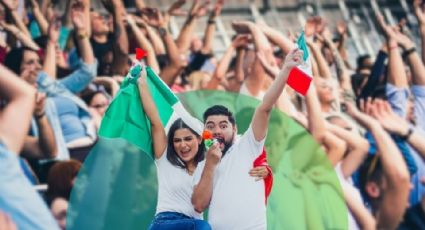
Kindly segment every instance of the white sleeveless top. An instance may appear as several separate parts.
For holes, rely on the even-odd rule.
[[[260,91],[258,95],[253,95],[246,86],[245,81],[241,86],[239,93],[245,95],[253,97],[261,101],[262,101],[265,94],[265,91]]]

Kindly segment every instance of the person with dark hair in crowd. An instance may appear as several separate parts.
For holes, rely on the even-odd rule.
[[[122,1],[116,0],[101,1],[107,10],[107,14],[91,9],[90,16],[91,27],[90,42],[95,56],[99,62],[98,70],[98,74],[102,76],[111,76],[115,74],[122,76],[124,76],[128,70],[128,61],[129,45],[127,33],[124,24],[124,18],[126,10]]]
[[[167,135],[159,117],[158,111],[149,92],[146,81],[146,70],[143,70],[142,75],[138,81],[141,100],[143,107],[147,114],[152,126],[153,147],[155,160],[158,171],[159,191],[157,208],[155,217],[149,229],[163,229],[172,224],[174,228],[181,229],[187,229],[193,226],[193,229],[211,229],[208,223],[202,220],[202,213],[195,210],[190,201],[193,190],[192,184],[194,171],[197,167],[205,158],[205,147],[201,136],[192,128],[181,119],[177,119],[171,126]],[[261,166],[255,167],[256,171],[251,174],[252,177],[261,178],[267,177],[269,173],[262,164]],[[252,168],[253,160],[250,166]]]
[[[202,229],[211,229],[208,223],[202,220],[201,214],[196,212],[192,206],[190,200],[192,192],[191,184],[194,172],[197,166],[204,158],[204,146],[201,136],[180,119],[176,120],[171,126],[167,136],[160,119],[158,111],[154,103],[147,86],[147,80],[146,69],[142,69],[142,75],[138,81],[141,100],[142,105],[151,123],[151,129],[155,162],[158,170],[158,181],[159,185],[158,194],[158,203],[155,217],[149,228],[153,230],[158,229],[166,229],[166,226],[173,225],[173,228],[184,229]]]
[[[0,111],[0,185],[0,209],[8,214],[15,223],[19,229],[59,229],[48,210],[46,205],[41,198],[32,187],[29,181],[25,176],[20,166],[18,155],[23,147],[25,138],[28,132],[34,107],[35,91],[32,87],[17,77],[9,70],[0,64],[0,71],[2,75],[0,78],[0,100],[6,100],[6,104]]]
[[[86,87],[92,81],[96,74],[97,63],[95,59],[89,42],[85,33],[87,33],[84,22],[84,15],[81,8],[73,7],[71,11],[72,20],[74,25],[82,60],[79,68],[67,77],[61,80],[56,80],[55,44],[58,38],[58,29],[56,25],[50,25],[49,30],[49,40],[43,66],[40,65],[40,58],[36,52],[25,48],[17,48],[10,51],[6,58],[5,64],[13,70],[29,83],[41,91],[46,93],[49,99],[46,105],[46,114],[54,130],[55,136],[59,150],[58,159],[65,159],[69,158],[68,149],[79,151],[79,148],[84,148],[92,145],[96,138],[94,126],[91,122],[91,118],[87,107],[83,101],[75,95]],[[81,161],[85,156],[77,156]],[[87,155],[87,149],[83,155]]]
[[[357,67],[356,72],[359,73],[363,73],[370,74],[370,70],[372,67],[372,62],[371,58],[369,54],[364,54],[366,55],[362,55],[357,58]]]
[[[388,103],[381,100],[376,100],[375,104],[374,113],[372,113],[373,117],[378,120],[384,129],[392,135],[395,135],[403,138],[423,159],[425,156],[425,135],[419,128],[411,128],[407,120],[399,116],[393,111]],[[422,196],[419,203],[410,206],[406,211],[404,215],[403,220],[398,228],[399,229],[422,229],[425,225],[425,196]],[[372,159],[365,164],[364,169],[368,168],[370,175],[372,181],[382,181],[382,175],[379,175],[380,171],[383,171],[379,161],[377,161],[376,166],[374,166],[376,160]],[[420,183],[425,183],[424,178],[422,178]],[[375,171],[373,167],[376,167]]]
[[[47,179],[48,189],[46,195],[48,204],[51,204],[53,200],[59,197],[69,200],[71,193],[71,191],[78,173],[81,167],[81,162],[74,160],[67,161],[63,161],[55,163],[50,169]]]
[[[249,177],[246,169],[251,167],[252,163],[262,152],[267,132],[270,115],[272,109],[284,88],[290,71],[294,66],[301,64],[303,52],[295,49],[286,56],[285,62],[281,71],[266,93],[263,100],[257,108],[253,116],[250,126],[243,136],[235,142],[237,130],[233,115],[226,107],[218,105],[211,107],[205,111],[204,116],[205,129],[210,131],[217,142],[211,147],[206,155],[206,160],[196,168],[194,184],[196,184],[192,197],[192,204],[197,212],[202,212],[209,207],[208,220],[213,229],[266,229],[266,209],[264,201],[264,189],[263,184]],[[244,204],[243,208],[239,204]],[[236,212],[238,216],[234,217]]]
[[[370,99],[366,102],[362,102],[361,107],[365,114],[357,110],[355,106],[351,104],[347,104],[347,112],[358,122],[368,129],[372,134],[376,142],[377,149],[377,153],[367,159],[360,169],[360,190],[365,196],[371,207],[374,216],[376,220],[377,229],[395,229],[401,221],[406,208],[408,204],[409,186],[409,174],[407,168],[400,151],[395,143],[377,120],[368,115],[376,112],[376,110]]]
[[[415,44],[410,38],[398,30],[393,28],[385,22],[384,17],[378,13],[378,22],[383,31],[387,41],[388,49],[388,78],[386,86],[386,97],[393,111],[399,116],[406,119],[417,129],[424,131],[425,127],[425,66],[419,55],[416,51]],[[412,174],[411,182],[414,188],[410,191],[410,204],[414,205],[420,202],[425,193],[425,187],[421,182],[421,178],[425,176],[425,161],[420,157],[420,153],[409,143],[406,147],[411,154],[412,161],[415,165],[416,169],[414,174]],[[403,60],[405,59],[410,68],[412,75],[411,81],[412,85],[409,89],[409,78]],[[407,142],[406,134],[401,134],[401,138],[403,142]],[[423,16],[423,13],[417,4],[415,12],[420,11]],[[417,15],[418,19],[422,24],[425,20]],[[414,99],[412,104],[409,96],[410,92]],[[421,38],[422,45],[425,45],[425,39]],[[402,54],[399,50],[400,46],[404,51]],[[413,126],[410,130],[414,130]],[[409,167],[409,160],[407,162]]]
[[[46,193],[46,197],[47,203],[50,207],[52,214],[61,229],[64,230],[66,226],[66,216],[70,198],[72,189],[74,185],[77,175],[80,170],[82,165],[79,161],[73,160],[63,161],[55,163],[50,169],[48,174],[47,181],[48,188]]]
[[[216,4],[210,14],[208,18],[204,36],[203,41],[196,37],[191,40],[191,44],[190,48],[191,54],[189,58],[189,63],[185,71],[189,76],[192,72],[205,69],[211,71],[211,67],[213,70],[215,66],[212,64],[211,59],[213,58],[212,51],[214,35],[216,28],[216,21],[217,17],[221,14],[221,12],[224,2],[223,0],[218,0]]]
[[[43,180],[43,178],[38,178],[34,176],[32,171],[28,165],[26,159],[33,160],[38,160],[53,159],[57,157],[59,151],[58,145],[51,120],[46,115],[46,94],[39,92],[36,94],[35,107],[32,120],[30,132],[25,139],[25,143],[21,153],[21,163],[24,171],[32,183],[36,184],[39,179]],[[21,73],[20,78],[37,88],[36,77],[36,72],[39,67],[38,63],[29,64],[33,62],[32,59],[33,50],[28,48],[24,48],[22,49],[13,49],[8,55],[6,61],[6,65],[16,68],[12,69],[15,73]],[[22,69],[15,69],[19,67],[17,61],[25,59],[27,64],[22,66]]]
[[[333,23],[318,15],[305,18],[304,39],[309,47],[314,86],[310,88],[305,100],[288,87],[284,88],[287,71],[280,71],[284,57],[299,56],[289,52],[296,47],[294,30],[287,37],[280,26],[294,23],[291,13],[277,12],[284,20],[275,25],[268,16],[261,20],[238,20],[230,22],[228,16],[240,17],[221,0],[216,0],[209,11],[210,0],[194,0],[186,7],[187,0],[155,1],[89,0],[58,1],[54,0],[0,0],[0,59],[15,75],[0,66],[0,197],[0,212],[11,218],[0,215],[0,229],[14,228],[13,221],[19,229],[58,229],[53,219],[27,179],[34,184],[47,181],[49,185],[46,196],[52,213],[60,228],[65,229],[69,195],[81,164],[72,160],[56,164],[56,160],[67,160],[71,157],[83,161],[96,141],[102,117],[119,89],[119,84],[131,65],[130,50],[138,46],[148,53],[145,62],[174,92],[205,89],[239,93],[263,100],[250,123],[237,126],[232,114],[227,108],[215,106],[205,112],[204,124],[218,142],[206,152],[199,136],[185,120],[177,120],[167,135],[157,117],[161,111],[151,103],[148,88],[142,78],[139,83],[143,105],[148,113],[151,123],[159,185],[159,197],[156,216],[150,229],[175,228],[193,226],[209,229],[266,229],[263,182],[254,182],[272,174],[262,166],[266,159],[263,146],[271,107],[275,106],[302,124],[325,151],[342,183],[341,187],[349,212],[349,229],[419,229],[424,227],[425,193],[425,136],[425,13],[424,0],[415,0],[412,8],[406,7],[407,14],[415,13],[418,23],[387,25],[384,18],[392,15],[391,9],[383,16],[377,11],[369,31],[355,30],[359,25],[350,17],[336,25],[336,34],[331,31]],[[204,210],[209,207],[210,227],[201,217]],[[278,143],[292,151],[292,139]],[[270,142],[269,155],[279,154],[278,149]],[[281,135],[287,131],[272,125],[272,131]],[[365,199],[360,199],[357,189],[362,190]],[[282,229],[294,223],[285,220]],[[26,165],[28,159],[37,176]],[[321,216],[328,217],[325,204]],[[409,30],[419,38],[409,38]],[[353,105],[355,101],[361,107],[359,112]],[[217,41],[229,47],[214,46]],[[292,193],[281,193],[290,200]],[[223,7],[226,17],[219,18]],[[422,50],[415,47],[419,39]],[[134,2],[137,9],[127,8]],[[237,129],[245,134],[237,137]],[[233,34],[228,34],[230,26],[234,29]],[[375,36],[378,31],[385,39]],[[302,16],[307,12],[295,10]],[[384,8],[388,2],[381,1]],[[235,213],[242,215],[235,219]]]
[[[88,90],[82,94],[82,98],[88,106],[91,115],[94,123],[97,130],[100,128],[101,121],[109,105],[112,98],[108,93],[104,87],[105,86],[101,85],[91,84]]]

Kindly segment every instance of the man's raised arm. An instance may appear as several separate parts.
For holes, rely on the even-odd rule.
[[[266,93],[261,104],[257,108],[254,114],[252,122],[252,129],[256,140],[258,141],[262,140],[266,136],[269,120],[271,110],[281,94],[286,84],[289,74],[293,67],[301,64],[303,52],[300,50],[295,49],[289,53],[286,57],[283,67],[278,75]]]

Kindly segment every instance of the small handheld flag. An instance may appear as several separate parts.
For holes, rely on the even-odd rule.
[[[137,61],[133,63],[133,65],[128,73],[127,72],[126,79],[131,83],[136,83],[139,77],[140,77],[140,73],[142,72],[143,68],[142,64],[140,62],[143,58],[147,56],[147,52],[140,48],[136,48],[136,57]]]
[[[215,141],[212,137],[212,136],[211,132],[210,132],[206,130],[204,130],[202,134],[202,137],[204,141],[205,146],[207,150],[213,145]]]
[[[296,91],[304,96],[305,96],[309,88],[310,84],[312,80],[312,70],[311,63],[309,58],[309,54],[305,38],[304,32],[303,31],[297,41],[297,47],[301,50],[303,51],[303,59],[304,63],[303,64],[293,68],[289,74],[287,82],[288,85]]]

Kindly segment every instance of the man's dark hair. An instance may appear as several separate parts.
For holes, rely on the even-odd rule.
[[[42,35],[34,39],[34,41],[37,45],[43,49],[46,49],[47,47],[47,46],[49,39],[47,35]]]
[[[354,92],[360,94],[359,90],[363,90],[361,89],[363,82],[368,80],[369,75],[360,73],[356,73],[352,75],[351,76],[351,80],[352,88]],[[358,96],[360,95],[355,95]]]
[[[371,197],[369,195],[366,190],[366,186],[368,182],[374,182],[378,184],[381,184],[383,177],[383,170],[381,162],[378,155],[374,154],[376,155],[368,155],[368,156],[362,165],[360,166],[359,171],[359,180],[358,180],[360,191],[363,197],[367,199],[365,200],[369,202],[371,201]]]
[[[364,62],[368,59],[372,58],[369,56],[371,55],[365,54],[367,55],[362,55],[358,57],[356,61],[357,63],[357,70],[360,70],[366,67],[369,67],[367,66],[366,66]]]
[[[371,97],[374,99],[380,98],[378,99],[386,100],[388,99],[386,93],[386,89],[385,85],[380,85],[376,87],[372,93]]]
[[[235,119],[232,112],[227,108],[225,106],[219,105],[214,105],[206,110],[203,115],[204,122],[206,121],[209,116],[218,115],[222,115],[227,116],[229,120],[234,127],[235,123]]]
[[[196,137],[200,137],[200,135],[198,134],[186,124],[185,124],[181,118],[179,118],[172,124],[169,130],[168,135],[168,143],[167,154],[167,158],[172,165],[179,167],[183,169],[187,169],[188,168],[185,162],[180,159],[174,148],[173,142],[175,133],[178,129],[183,129],[185,128],[191,131]],[[195,165],[196,165],[201,161],[204,159],[205,145],[204,147],[203,141],[202,141],[199,146],[196,154],[194,158]]]
[[[31,51],[38,52],[28,47],[21,47],[19,48],[14,48],[8,52],[5,58],[4,65],[7,67],[19,76],[20,74],[20,69],[24,54],[24,51],[29,50],[27,51]]]

